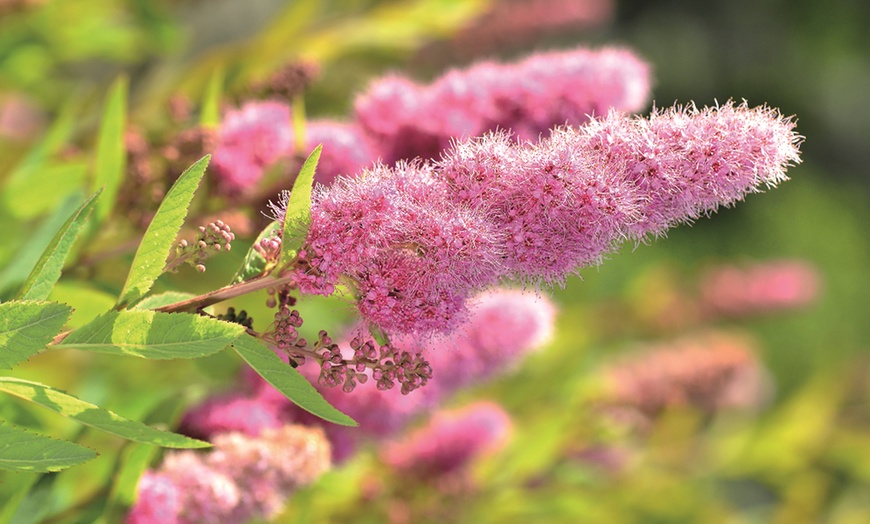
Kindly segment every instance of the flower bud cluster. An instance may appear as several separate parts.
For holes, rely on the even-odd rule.
[[[358,336],[354,337],[349,344],[354,356],[344,360],[339,346],[331,341],[325,331],[320,331],[321,344],[324,360],[317,383],[332,388],[342,383],[342,390],[346,393],[352,392],[358,383],[365,384],[370,376],[366,374],[366,369],[371,369],[371,377],[380,391],[391,390],[398,382],[402,394],[405,395],[418,388],[425,386],[432,377],[432,367],[421,354],[398,350],[389,343],[378,346],[375,341]]]
[[[175,259],[167,265],[167,270],[173,270],[183,263],[188,263],[201,273],[206,270],[205,264],[206,260],[218,252],[231,250],[231,243],[235,237],[229,226],[220,220],[216,220],[204,226],[199,226],[197,238],[191,243],[183,239],[175,247]]]
[[[253,328],[253,318],[247,315],[247,311],[243,310],[237,313],[234,307],[229,307],[225,314],[219,314],[215,317],[220,320],[239,324],[248,328]]]

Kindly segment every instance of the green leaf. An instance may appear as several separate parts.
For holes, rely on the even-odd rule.
[[[52,238],[68,218],[80,204],[81,198],[77,196],[71,196],[59,206],[57,210],[42,223],[35,233],[31,234],[27,240],[16,254],[0,273],[0,291],[23,283],[36,264],[41,255],[51,242]]]
[[[51,500],[54,495],[52,491],[57,478],[57,473],[47,473],[35,477],[32,483],[28,483],[23,492],[19,493],[15,500],[9,501],[0,516],[0,523],[19,524],[35,524],[42,522],[47,512],[51,507]]]
[[[145,298],[133,306],[131,309],[136,310],[145,310],[156,309],[160,307],[182,301],[187,299],[192,298],[196,295],[190,293],[173,291],[170,291],[150,296]]]
[[[186,216],[195,192],[202,178],[211,156],[206,155],[191,166],[180,176],[170,189],[148,227],[135,255],[130,272],[119,299],[119,305],[124,305],[142,298],[150,289],[156,279],[162,274],[167,259]]]
[[[104,188],[104,195],[97,206],[96,211],[96,223],[101,223],[111,212],[124,177],[126,158],[124,139],[126,121],[128,81],[126,77],[122,76],[115,81],[110,89],[104,108],[96,148],[93,185],[90,192],[96,192],[99,188]]]
[[[10,179],[3,192],[5,204],[13,215],[22,220],[26,220],[53,212],[59,206],[72,194],[80,201],[79,195],[84,192],[87,184],[90,165],[86,158],[55,161],[47,160],[42,164],[23,170],[21,175]]]
[[[59,333],[71,315],[72,308],[63,304],[41,301],[15,301],[0,304],[0,367],[9,369],[45,348],[48,343]]]
[[[246,255],[242,265],[233,278],[232,283],[239,283],[262,274],[266,268],[266,259],[253,247],[262,240],[271,236],[275,236],[282,226],[279,222],[272,222],[260,232],[251,248]]]
[[[223,68],[219,67],[211,75],[207,86],[200,114],[200,124],[204,127],[211,129],[216,129],[220,123],[220,110],[221,100],[223,93],[223,86],[225,74]]]
[[[41,300],[48,297],[55,283],[59,280],[66,258],[79,234],[82,230],[102,190],[100,190],[82,204],[69,218],[56,234],[45,250],[19,292],[16,298],[22,300]]]
[[[91,460],[97,456],[95,451],[73,443],[53,439],[0,423],[0,469],[24,472],[49,472],[56,471]]]
[[[233,342],[233,348],[256,372],[298,406],[323,419],[343,426],[357,426],[355,421],[329,404],[315,388],[295,369],[283,361],[256,338],[246,335]]]
[[[10,377],[0,377],[0,390],[51,409],[91,427],[137,442],[175,448],[199,448],[211,446],[208,443],[173,433],[156,429],[136,421],[127,419],[114,413],[42,384]]]
[[[282,241],[282,249],[279,266],[283,267],[295,257],[305,238],[310,219],[311,197],[314,176],[322,149],[322,145],[318,145],[305,161],[296,179],[288,200],[283,226]]]
[[[71,348],[115,354],[132,355],[151,359],[196,358],[215,353],[223,349],[245,331],[243,326],[193,314],[130,310],[108,312],[75,331],[54,347],[59,348]]]

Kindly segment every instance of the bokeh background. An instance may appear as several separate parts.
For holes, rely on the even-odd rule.
[[[555,338],[509,374],[460,394],[450,403],[459,406],[479,398],[497,401],[510,413],[515,430],[505,447],[468,465],[462,491],[444,482],[421,483],[412,494],[370,449],[295,495],[279,522],[584,522],[862,523],[870,521],[870,230],[870,4],[857,0],[684,1],[548,0],[472,1],[256,0],[0,0],[0,231],[0,282],[7,293],[22,258],[42,250],[35,240],[60,206],[83,185],[105,90],[122,73],[130,79],[130,122],[149,130],[167,126],[166,103],[175,94],[201,101],[217,71],[229,104],[247,99],[250,85],[293,59],[316,61],[321,73],[306,95],[308,116],[345,117],[368,82],[392,70],[426,81],[448,69],[486,58],[512,59],[538,50],[618,44],[630,47],[653,64],[655,107],[694,101],[699,106],[744,99],[752,105],[767,104],[797,118],[804,163],[788,172],[793,180],[646,245],[629,246],[550,293],[560,310]],[[714,332],[742,339],[757,357],[763,376],[750,407],[712,412],[682,408],[667,409],[642,430],[602,414],[594,405],[608,370],[635,355]],[[229,354],[172,365],[74,353],[41,355],[14,373],[43,381],[134,418],[169,421],[188,403],[231,386],[240,365]],[[7,420],[114,451],[56,476],[30,515],[34,521],[78,521],[110,481],[125,444],[5,398],[0,413]],[[794,285],[811,287],[791,300],[748,299],[710,314],[701,303],[712,272],[729,267],[744,271],[766,265],[803,268]],[[85,268],[69,268],[53,298],[76,305],[79,324],[111,305],[133,254],[120,250],[118,256]],[[198,292],[220,286],[232,275],[247,247],[243,238],[233,252],[212,262],[205,276],[169,275],[159,286]],[[349,317],[345,307],[322,300],[304,305],[307,324],[338,329]],[[30,178],[15,174],[36,146],[51,149],[51,161]],[[36,476],[0,475],[0,500],[39,480]],[[256,318],[269,318],[261,296],[237,301]],[[761,283],[784,277],[762,272]]]

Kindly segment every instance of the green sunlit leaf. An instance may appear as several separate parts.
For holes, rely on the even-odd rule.
[[[83,203],[70,217],[53,238],[19,292],[17,299],[26,300],[41,300],[48,297],[55,283],[59,280],[66,258],[84,226],[101,192],[99,191]]]
[[[0,377],[0,391],[22,398],[58,412],[89,426],[133,441],[173,448],[194,448],[209,447],[208,443],[173,433],[156,429],[136,421],[127,419],[114,413],[42,384],[9,377]]]
[[[132,355],[151,359],[196,358],[216,353],[224,348],[245,331],[243,326],[193,314],[131,310],[108,312],[73,332],[54,348],[70,348],[116,354]]]
[[[232,345],[235,350],[256,372],[298,406],[323,419],[343,426],[357,426],[355,421],[329,404],[323,397],[298,371],[283,361],[258,340],[250,336],[245,335],[237,339]]]
[[[48,343],[59,333],[70,316],[72,309],[67,305],[43,301],[14,301],[0,304],[0,367],[9,369],[45,348]]]
[[[91,460],[98,455],[92,450],[73,443],[53,439],[0,423],[0,469],[23,472],[49,472],[56,471]]]
[[[96,210],[96,222],[100,223],[110,214],[115,203],[125,173],[126,155],[124,140],[126,122],[128,80],[122,76],[114,82],[107,97],[97,141],[93,184],[91,188],[93,193],[104,187],[104,195],[98,204]]]
[[[308,157],[300,170],[288,199],[283,226],[281,255],[279,265],[283,267],[295,257],[305,238],[310,219],[311,195],[315,172],[322,150],[322,145],[318,145]]]
[[[207,167],[210,157],[206,155],[186,170],[173,185],[160,205],[138,248],[119,300],[119,305],[129,304],[143,297],[150,289],[154,282],[163,272],[166,261],[187,214],[190,203]]]

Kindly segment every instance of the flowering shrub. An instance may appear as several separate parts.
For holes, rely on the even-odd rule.
[[[363,461],[369,448],[385,479],[413,479],[414,487],[431,483],[457,500],[479,495],[472,468],[497,453],[511,453],[514,406],[479,401],[454,410],[445,407],[494,378],[525,371],[526,356],[557,338],[556,305],[543,295],[614,253],[623,243],[642,244],[787,180],[787,170],[801,161],[795,121],[773,108],[730,101],[701,109],[689,103],[638,115],[651,102],[651,65],[626,48],[544,51],[513,62],[486,61],[448,71],[427,84],[393,72],[376,79],[356,98],[346,119],[306,118],[303,98],[316,87],[317,65],[301,62],[242,71],[214,71],[200,107],[178,94],[162,123],[128,122],[128,81],[119,78],[108,93],[92,153],[84,152],[73,132],[75,117],[65,113],[8,177],[12,198],[38,203],[15,218],[25,222],[45,215],[34,240],[0,276],[0,365],[11,370],[70,354],[76,366],[100,368],[98,352],[143,359],[140,372],[118,375],[145,390],[157,372],[178,373],[170,407],[142,401],[137,418],[126,417],[28,377],[0,377],[0,390],[120,438],[149,446],[122,448],[101,490],[53,515],[58,522],[100,512],[106,521],[179,523],[242,522],[279,518],[289,497],[336,465]],[[725,408],[760,407],[767,384],[760,357],[741,338],[715,334],[660,344],[648,356],[603,368],[600,388],[559,391],[589,408],[593,431],[627,418],[632,429],[649,429],[671,412],[696,410],[710,419]],[[698,297],[685,300],[697,324],[812,302],[820,284],[807,265],[713,269],[702,278]],[[60,441],[6,423],[0,426],[0,469],[29,473],[52,473],[92,459],[105,442],[70,436]],[[618,449],[581,434],[568,457],[582,463],[619,455]],[[373,481],[370,492],[396,494],[389,520],[403,523],[414,498]],[[45,476],[16,493],[15,508],[30,508],[55,477]],[[63,174],[60,193],[34,199],[47,174]],[[247,91],[233,99],[221,90],[234,83],[234,74],[246,78]],[[2,414],[27,427],[34,419],[14,406]],[[571,428],[550,428],[549,441],[574,438]],[[127,277],[118,274],[118,260],[129,253]],[[103,391],[77,393],[111,404]],[[241,372],[223,360],[231,347]],[[434,511],[433,520],[453,521],[450,512]],[[556,374],[577,357],[561,355]],[[157,457],[154,446],[177,448]],[[522,482],[546,485],[547,476]],[[14,2],[15,12],[35,8]]]

